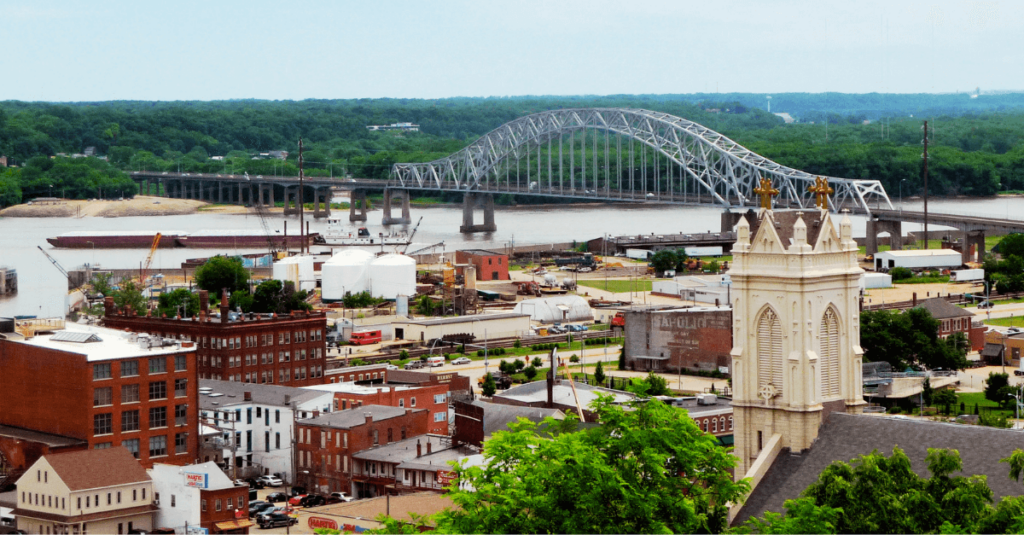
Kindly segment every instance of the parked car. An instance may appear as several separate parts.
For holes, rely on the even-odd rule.
[[[257,489],[264,489],[265,485],[257,479],[253,478],[248,478],[245,480],[250,487],[250,488]]]
[[[406,363],[404,369],[408,370],[413,369],[420,369],[426,366],[425,362],[418,360],[413,360]]]
[[[240,487],[247,486],[249,486],[247,482],[241,479],[234,479],[233,482],[234,486]]]
[[[389,364],[387,365],[386,366],[386,370],[398,370],[399,368],[397,365]]]
[[[460,357],[451,361],[452,366],[453,365],[457,365],[468,364],[472,362],[471,358],[465,357]]]
[[[994,306],[992,302],[987,300],[982,302],[976,307],[979,309],[990,309]]]
[[[292,497],[302,495],[304,495],[308,494],[307,490],[302,486],[293,486],[291,489],[291,495]]]
[[[283,485],[283,481],[276,476],[270,475],[267,475],[259,477],[258,481],[262,482],[265,486],[278,487]]]
[[[298,518],[293,518],[287,515],[278,513],[274,513],[269,515],[260,516],[258,522],[260,529],[267,529],[276,527],[296,525],[298,522]]]
[[[279,492],[275,492],[267,495],[265,500],[272,503],[283,502],[288,502],[288,497],[285,493]]]
[[[259,505],[254,505],[250,506],[248,514],[249,518],[254,518],[262,514],[264,514],[276,508],[276,506],[272,503],[263,502],[259,502],[258,501]]]
[[[330,496],[331,498],[335,498],[341,501],[345,502],[349,502],[353,500],[352,497],[343,492],[333,492]]]
[[[282,506],[272,506],[264,509],[258,513],[254,516],[254,520],[258,522],[263,518],[275,514],[287,515],[291,510],[290,508]]]
[[[301,505],[302,500],[308,496],[304,494],[302,495],[297,495],[292,497],[288,500],[288,504],[292,506],[297,506]]]
[[[315,507],[325,505],[328,503],[328,498],[321,494],[309,494],[301,500],[299,505],[303,507]]]

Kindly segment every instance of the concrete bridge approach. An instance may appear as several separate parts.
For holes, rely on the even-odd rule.
[[[1024,220],[1003,219],[980,216],[928,212],[928,224],[954,228],[960,232],[961,251],[963,262],[983,262],[985,251],[985,237],[987,232],[999,235],[1024,232]],[[924,211],[888,210],[873,210],[867,222],[866,254],[873,255],[878,252],[878,235],[884,232],[889,233],[891,249],[896,250],[902,249],[902,223],[925,223]],[[947,231],[929,229],[929,234],[933,235]]]

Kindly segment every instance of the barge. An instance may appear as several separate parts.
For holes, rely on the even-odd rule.
[[[121,248],[150,248],[158,231],[74,231],[52,238],[47,238],[48,242],[56,248],[93,248],[98,249]],[[172,248],[181,246],[177,243],[178,238],[188,233],[180,231],[164,231],[157,247],[161,248]]]
[[[161,232],[162,236],[158,248],[233,249],[260,249],[268,247],[271,240],[278,249],[298,248],[303,242],[303,238],[297,235],[287,235],[275,234],[268,238],[264,232],[241,230],[206,230],[193,232],[173,231]],[[97,249],[148,248],[152,246],[157,231],[77,231],[46,239],[53,246],[59,248]],[[317,232],[305,236],[305,242],[310,245],[322,240]]]

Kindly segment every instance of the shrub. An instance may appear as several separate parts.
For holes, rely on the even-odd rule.
[[[476,356],[481,357],[485,356],[484,355],[484,350],[481,349],[476,351]]]
[[[889,414],[900,414],[902,411],[900,407],[896,406],[895,406],[888,410]]]
[[[518,339],[516,339],[513,344],[513,347],[517,349],[521,348],[522,346],[521,341]]]
[[[577,355],[573,354],[569,359],[571,363],[578,363],[580,359],[579,358]]]
[[[522,370],[526,367],[526,363],[524,360],[516,359],[514,363],[515,368],[517,371]]]
[[[530,366],[523,369],[523,374],[527,379],[532,381],[536,376],[538,372],[534,366]]]
[[[893,281],[905,280],[913,277],[913,273],[908,268],[902,267],[895,267],[890,270],[890,275]]]
[[[541,358],[539,357],[535,357],[532,361],[532,366],[536,368],[536,367],[540,367],[543,366],[543,362]]]
[[[408,359],[409,355],[408,351],[403,349],[399,353],[399,358],[402,359]]]

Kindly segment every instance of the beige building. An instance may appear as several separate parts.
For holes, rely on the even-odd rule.
[[[447,318],[433,318],[417,320],[396,320],[393,325],[396,340],[410,340],[426,342],[436,339],[444,339],[459,335],[472,335],[478,341],[483,341],[485,336],[490,339],[513,337],[522,337],[528,335],[531,323],[529,315],[514,313],[498,313],[462,316]]]
[[[84,450],[43,456],[31,466],[17,482],[17,507],[14,512],[19,529],[29,533],[58,534],[126,534],[133,530],[152,530],[154,511],[152,481],[142,466],[126,448],[118,446],[113,448]]]
[[[863,272],[857,265],[857,244],[853,241],[850,220],[845,216],[837,231],[827,211],[779,212],[763,210],[754,218],[752,212],[739,222],[732,269],[733,339],[732,359],[734,378],[735,453],[739,458],[735,476],[759,478],[747,471],[756,465],[766,470],[782,447],[796,453],[809,448],[818,434],[819,427],[830,412],[855,412],[863,405],[859,329],[859,280]]]

